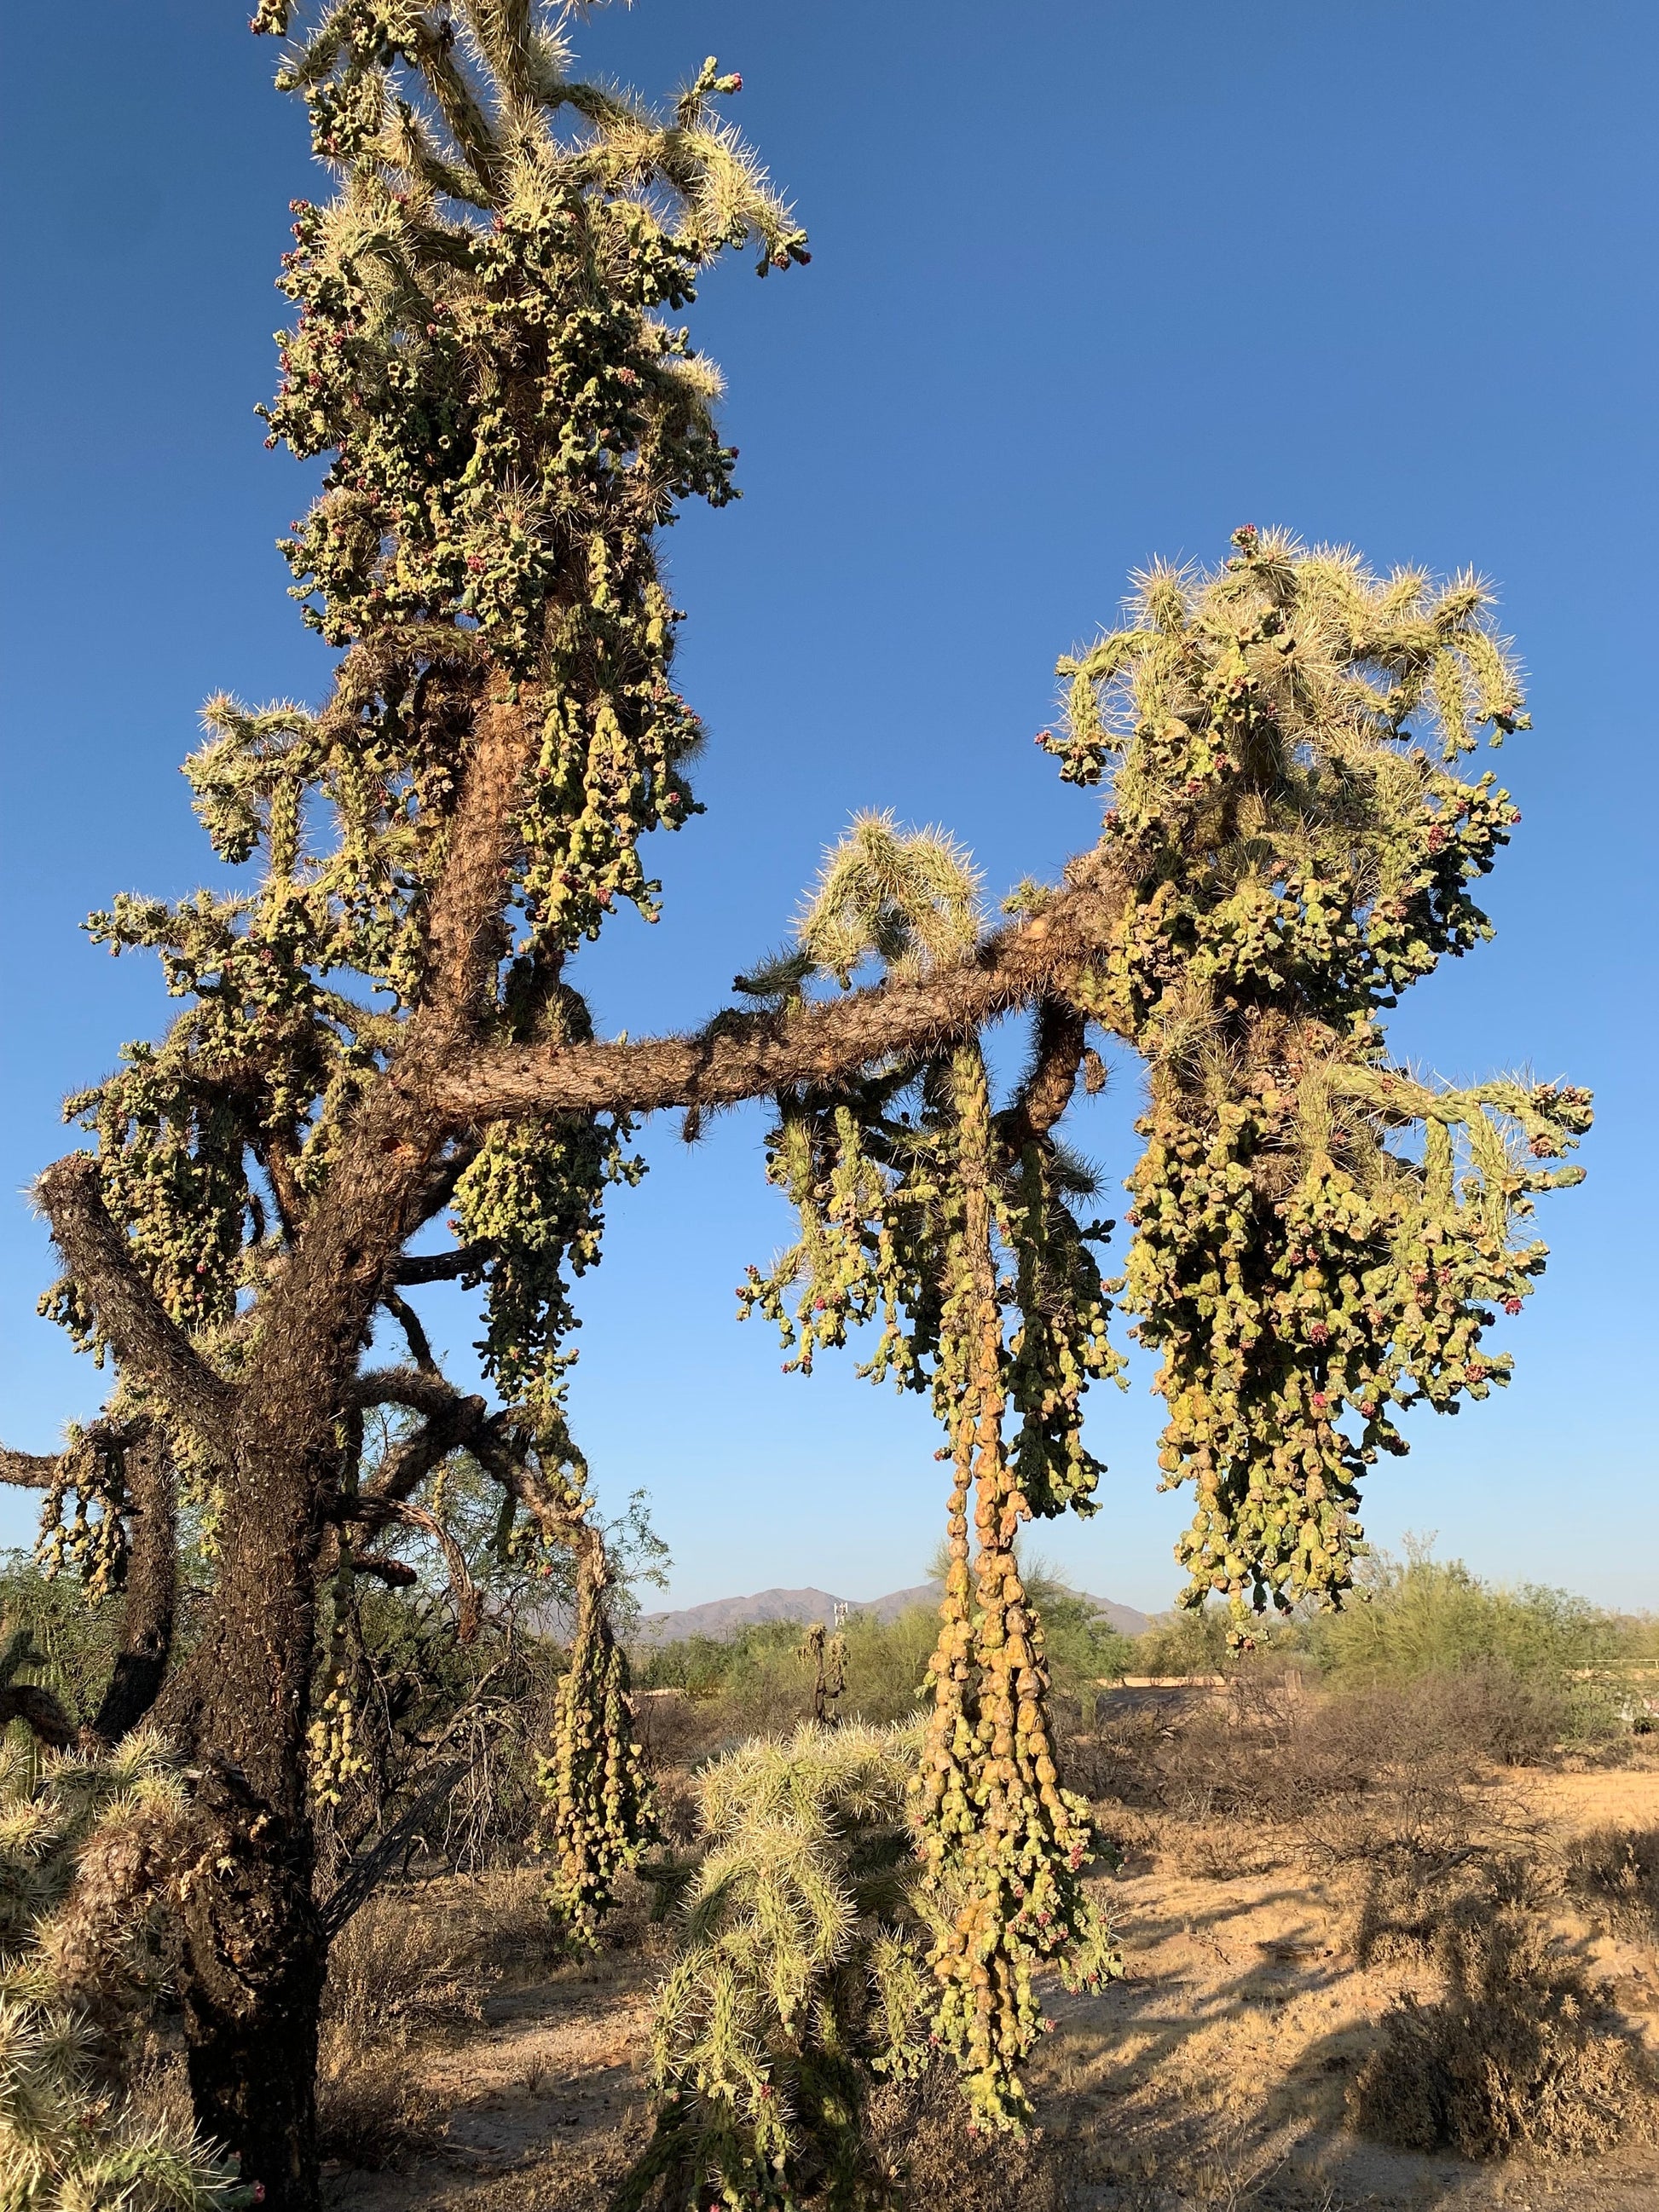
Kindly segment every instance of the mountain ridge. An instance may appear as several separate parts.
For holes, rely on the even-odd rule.
[[[845,1605],[849,1613],[866,1613],[884,1623],[913,1607],[939,1603],[939,1584],[927,1582],[864,1601],[847,1600],[815,1587],[795,1589],[775,1588],[745,1595],[714,1600],[699,1606],[642,1614],[635,1626],[632,1640],[646,1644],[665,1644],[698,1635],[725,1641],[743,1628],[771,1621],[832,1622],[837,1606]],[[1082,1592],[1072,1592],[1096,1608],[1119,1632],[1130,1637],[1143,1633],[1152,1624],[1151,1616],[1133,1607]]]

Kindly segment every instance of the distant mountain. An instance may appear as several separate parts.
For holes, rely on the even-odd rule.
[[[745,1626],[774,1621],[831,1623],[837,1604],[847,1604],[849,1612],[868,1613],[884,1623],[915,1606],[938,1606],[940,1592],[938,1583],[923,1583],[866,1601],[847,1601],[818,1589],[771,1589],[751,1595],[731,1597],[680,1610],[642,1614],[635,1631],[635,1640],[645,1644],[665,1644],[699,1635],[723,1641]],[[1137,1637],[1151,1626],[1150,1617],[1131,1607],[1079,1593],[1121,1634]]]

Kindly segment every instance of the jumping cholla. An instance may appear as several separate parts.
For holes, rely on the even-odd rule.
[[[99,2212],[117,2206],[136,2212],[224,2212],[254,2203],[253,2192],[191,2132],[134,2117],[119,2086],[118,2022],[156,1989],[161,1969],[153,1941],[166,1884],[177,1880],[190,1861],[185,1792],[175,1766],[152,1736],[138,1733],[109,1755],[37,1757],[9,1735],[0,1748],[0,2208],[13,2212]]]
[[[714,1762],[700,1778],[704,1849],[682,1906],[682,1948],[656,1997],[649,2070],[660,2102],[653,2139],[617,2194],[613,2212],[636,2212],[654,2196],[674,2207],[722,2203],[773,2212],[809,2200],[839,2209],[883,2196],[860,2124],[871,2074],[904,2078],[927,2063],[930,2007],[907,1807],[916,1770],[916,1730],[806,1724],[787,1741],[757,1741]]]
[[[1388,1064],[1379,1017],[1405,986],[1491,933],[1468,892],[1519,817],[1489,772],[1469,781],[1454,769],[1488,728],[1495,743],[1526,724],[1515,665],[1488,623],[1489,593],[1469,576],[1437,589],[1415,568],[1375,579],[1354,556],[1245,528],[1214,574],[1153,569],[1139,580],[1128,625],[1060,669],[1069,681],[1064,732],[1038,738],[1073,783],[1112,782],[1103,841],[1071,888],[1111,902],[1112,921],[1044,1008],[1030,1074],[994,1115],[977,1041],[896,1049],[860,1087],[799,1085],[780,1094],[767,1164],[799,1212],[801,1238],[739,1296],[779,1323],[793,1370],[865,1323],[878,1332],[862,1374],[930,1391],[952,1465],[946,1589],[916,1807],[930,1881],[955,1907],[933,1951],[941,2034],[982,2118],[1018,2125],[1029,2111],[1018,2071],[1040,2021],[1033,1972],[1052,1959],[1069,1979],[1097,1980],[1119,1961],[1081,1877],[1091,1856],[1087,1808],[1060,1786],[1045,1716],[1042,1629],[1019,1578],[1014,1540],[1028,1516],[1091,1510],[1099,1465],[1082,1443],[1082,1392],[1121,1367],[1106,1330],[1114,1286],[1163,1360],[1165,1482],[1194,1481],[1199,1510],[1180,1547],[1193,1605],[1224,1593],[1242,1641],[1253,1608],[1341,1598],[1362,1543],[1356,1478],[1380,1451],[1406,1449],[1390,1413],[1424,1399],[1444,1411],[1508,1378],[1510,1358],[1481,1351],[1498,1306],[1516,1315],[1546,1254],[1510,1237],[1539,1191],[1577,1182],[1581,1170],[1550,1166],[1590,1124],[1587,1092],[1506,1080],[1462,1091],[1431,1086]],[[977,876],[952,842],[866,816],[828,858],[791,957],[774,961],[744,988],[797,1004],[819,969],[845,988],[866,961],[893,987],[951,959],[976,931]],[[1135,1048],[1152,1073],[1125,1280],[1108,1286],[1091,1249],[1111,1228],[1072,1211],[1095,1186],[1050,1134],[1086,1060],[1085,1020]],[[1026,889],[1016,902],[1044,931],[1050,895]],[[1438,735],[1438,760],[1412,738],[1411,717]],[[1420,1158],[1388,1141],[1421,1128]]]
[[[64,1269],[47,1304],[80,1345],[118,1370],[99,1448],[0,1470],[46,1491],[63,1555],[106,1583],[124,1571],[141,1449],[212,1534],[212,1580],[191,1651],[167,1674],[166,1635],[129,1673],[198,1775],[191,1818],[215,1843],[180,1897],[182,1994],[198,2116],[285,2212],[317,2203],[313,2088],[324,1948],[312,1897],[311,1753],[325,1785],[355,1758],[349,1681],[317,1590],[375,1571],[363,1539],[414,1515],[444,1541],[434,1486],[459,1452],[501,1488],[505,1540],[589,1549],[589,1486],[565,1418],[577,1279],[598,1261],[607,1195],[637,1182],[640,1121],[773,1099],[767,1170],[798,1211],[799,1241],[741,1297],[780,1325],[794,1369],[866,1328],[867,1372],[931,1396],[951,1468],[946,1591],[912,1796],[933,2025],[981,2119],[1018,2125],[1044,1966],[1088,1982],[1117,1963],[1088,1888],[1089,1825],[1055,1771],[1042,1638],[1015,1553],[1026,1519],[1096,1509],[1084,1393],[1122,1367],[1107,1330],[1115,1298],[1161,1358],[1165,1480],[1194,1484],[1188,1601],[1224,1597],[1241,1638],[1267,1606],[1342,1597],[1359,1544],[1358,1482],[1415,1402],[1451,1411],[1508,1376],[1486,1333],[1524,1303],[1545,1254],[1514,1234],[1591,1120],[1588,1093],[1516,1080],[1449,1091],[1389,1062],[1380,1019],[1401,989],[1489,933],[1471,893],[1519,817],[1492,778],[1457,772],[1476,740],[1525,726],[1517,677],[1478,580],[1371,575],[1356,556],[1244,527],[1216,571],[1149,570],[1121,628],[1063,664],[1065,719],[1039,739],[1073,783],[1111,782],[1101,835],[1054,887],[1026,883],[988,927],[976,872],[950,837],[865,816],[829,861],[790,948],[693,1034],[601,1039],[570,967],[620,903],[656,915],[641,840],[689,819],[700,720],[672,679],[676,625],[655,538],[683,500],[735,495],[714,374],[676,318],[726,247],[754,245],[763,272],[807,260],[804,234],[717,111],[742,82],[707,61],[666,115],[574,76],[558,13],[519,0],[334,0],[287,53],[280,80],[305,101],[331,196],[298,203],[270,438],[325,472],[283,544],[305,617],[340,656],[322,707],[213,701],[187,775],[219,860],[258,868],[240,896],[117,899],[90,927],[112,951],[155,951],[179,1016],[70,1105],[96,1146],[57,1162],[37,1186]],[[652,1818],[597,1561],[545,1778],[556,1904],[588,1936]],[[1076,1090],[1104,1079],[1093,1025],[1150,1070],[1122,1282],[1103,1279],[1093,1176],[1056,1134]],[[446,1279],[478,1291],[495,1408],[446,1380],[406,1291]],[[1031,1019],[1030,1066],[1003,1102],[992,1097],[985,1034],[1016,1013]],[[367,1420],[409,1426],[380,1459],[364,1455]],[[254,27],[285,36],[298,9],[261,0]],[[367,1365],[377,1330],[398,1333],[407,1355]]]

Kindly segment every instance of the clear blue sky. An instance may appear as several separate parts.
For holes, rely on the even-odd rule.
[[[1027,8],[942,0],[647,0],[580,28],[593,64],[654,91],[714,52],[746,80],[734,111],[812,232],[812,266],[759,284],[743,263],[709,284],[695,320],[728,376],[727,435],[741,447],[742,504],[686,518],[669,545],[686,629],[681,673],[714,738],[700,786],[710,812],[651,854],[668,894],[656,931],[624,919],[581,975],[607,1030],[684,1024],[720,1004],[733,972],[776,941],[823,846],[860,805],[950,823],[1001,888],[1091,842],[1099,800],[1064,789],[1030,740],[1050,708],[1053,659],[1112,615],[1127,570],[1152,553],[1213,559],[1244,520],[1493,576],[1531,672],[1535,726],[1499,762],[1526,818],[1490,890],[1499,941],[1413,992],[1394,1021],[1396,1049],[1454,1079],[1528,1064],[1598,1091],[1588,1184],[1546,1205],[1550,1275],[1508,1340],[1518,1364],[1508,1396],[1413,1428],[1413,1457],[1378,1474],[1366,1522],[1383,1543],[1427,1528],[1485,1573],[1558,1582],[1623,1605],[1659,1605],[1651,1404],[1656,1259],[1653,1024],[1656,13],[1649,0],[1054,0]],[[207,866],[177,769],[206,694],[321,696],[326,656],[301,629],[273,540],[307,496],[301,470],[259,442],[290,197],[312,189],[301,125],[233,0],[101,0],[54,9],[5,0],[4,39],[4,1055],[0,1435],[40,1449],[98,1402],[99,1377],[32,1309],[52,1267],[25,1188],[64,1142],[58,1102],[163,1018],[154,972],[94,951],[76,925],[117,888],[182,894]],[[588,1283],[574,1414],[606,1498],[644,1485],[675,1556],[674,1601],[807,1581],[861,1597],[919,1578],[937,1538],[944,1489],[924,1412],[833,1370],[785,1378],[768,1332],[734,1323],[732,1286],[789,1227],[762,1176],[755,1109],[720,1121],[694,1153],[653,1124],[647,1182],[617,1204],[605,1265]],[[1152,1607],[1170,1601],[1183,1499],[1157,1497],[1145,1367],[1129,1396],[1099,1392],[1090,1434],[1111,1466],[1098,1518],[1042,1532],[1042,1545],[1084,1587]],[[1127,1170],[1138,1077],[1126,1063],[1081,1134],[1112,1175]],[[472,1331],[459,1302],[433,1306],[438,1337],[463,1356]],[[0,1540],[25,1534],[31,1507],[0,1501]]]

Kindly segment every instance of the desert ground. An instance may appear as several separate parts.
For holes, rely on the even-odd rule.
[[[1258,1693],[1104,1699],[1097,1727],[1073,1736],[1069,1759],[1121,1863],[1099,1877],[1123,1947],[1124,1976],[1093,1996],[1054,1991],[1030,2082],[1039,2125],[1023,2142],[968,2140],[948,2081],[879,2094],[876,2118],[916,2204],[1170,2212],[1192,2208],[1384,2208],[1646,2212],[1659,2201],[1659,2154],[1647,2083],[1659,2076],[1659,1752],[1650,1737],[1602,1753],[1470,1767],[1454,1713],[1403,1729],[1383,1706],[1324,1718],[1292,1685]],[[337,1959],[324,2070],[329,2204],[345,2212],[597,2212],[650,2130],[641,2063],[672,1929],[652,1923],[640,1887],[591,1959],[550,1959],[534,1869],[418,1880],[383,1893],[352,1923]],[[1530,2074],[1535,2136],[1462,2154],[1446,2135],[1486,2127],[1514,2068]],[[1474,2093],[1486,2118],[1472,2124],[1457,2100]],[[1482,1988],[1505,2018],[1488,2034]],[[1413,2068],[1425,2033],[1438,2056]]]

